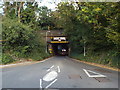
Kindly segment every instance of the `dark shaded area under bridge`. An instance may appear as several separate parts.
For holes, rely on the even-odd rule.
[[[40,33],[43,38],[44,42],[45,41],[47,48],[48,52],[53,55],[68,55],[69,51],[69,43],[66,35],[64,35],[62,30],[42,30],[37,33]],[[65,40],[57,41],[57,40],[54,42],[53,38],[56,37],[58,38],[60,37],[64,37],[67,39]]]

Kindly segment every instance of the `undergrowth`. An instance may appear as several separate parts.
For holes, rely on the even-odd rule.
[[[73,52],[70,54],[70,57],[83,61],[95,63],[101,64],[113,67],[119,68],[120,70],[120,65],[119,67],[120,63],[120,59],[119,61],[120,57],[119,53],[117,53],[113,51],[108,51],[110,52],[103,52],[99,53],[101,52],[97,53],[99,52],[93,54],[92,52],[92,54],[88,53],[87,54],[85,57],[83,54],[81,54]]]

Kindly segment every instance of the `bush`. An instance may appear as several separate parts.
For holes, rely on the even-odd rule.
[[[38,61],[46,58],[50,56],[49,54],[45,52],[45,48],[46,47],[43,46],[33,49],[33,51],[28,53],[27,55],[29,55],[27,57],[32,59],[36,61]]]
[[[36,30],[32,30],[30,27],[26,26],[19,22],[18,21],[17,19],[12,20],[12,19],[7,18],[3,18],[2,27],[3,25],[3,31],[2,35],[3,39],[4,40],[6,41],[2,43],[3,45],[3,53],[9,53],[9,54],[18,58],[30,58],[36,60],[40,60],[45,58],[49,56],[49,55],[45,53],[45,46],[42,41],[40,37],[39,39],[38,36],[35,31]],[[11,57],[9,55],[5,55],[3,58],[3,64],[6,64],[13,61]]]
[[[96,53],[91,53],[93,54],[87,53],[87,54],[84,58],[84,55],[83,54],[75,53],[77,52],[72,52],[70,56],[73,58],[83,61],[91,62],[96,63],[102,64],[114,67],[119,68],[120,68],[120,59],[119,61],[120,57],[120,54],[114,50],[110,50],[112,51],[106,52],[107,51]]]
[[[2,53],[0,51],[0,64],[2,64]]]
[[[15,61],[11,56],[7,54],[3,54],[2,57],[2,64],[6,64],[11,63]]]
[[[114,54],[112,58],[112,62],[111,60],[112,64],[113,65],[110,65],[116,67],[120,69],[120,53],[118,52]]]
[[[37,61],[43,60],[44,59],[50,56],[49,54],[42,53],[38,53],[34,54],[33,53],[29,54],[30,56],[29,57],[34,60]]]
[[[36,36],[37,37],[34,31],[35,30],[30,29],[29,27],[22,24],[17,21],[17,20],[18,19],[14,20],[8,18],[4,18],[3,21],[3,30],[2,30],[3,32],[2,37],[4,41],[5,39],[5,42],[3,42],[3,52],[10,51],[10,53],[12,53],[16,56],[20,57],[22,56],[26,56],[26,54],[33,51],[33,49],[35,49],[40,48],[41,44],[40,42],[36,40]]]
[[[3,50],[12,50],[10,49],[15,50],[21,50],[21,46],[22,48],[24,47],[25,49],[23,51],[24,53],[26,48],[27,50],[29,46],[30,48],[29,43],[29,41],[34,39],[35,35],[33,34],[33,30],[32,30],[27,26],[24,25],[20,23],[16,20],[13,20],[8,18],[4,18],[2,24],[3,28],[1,29],[3,29],[2,32],[3,30],[2,35],[3,40],[5,40],[5,42],[3,44]]]

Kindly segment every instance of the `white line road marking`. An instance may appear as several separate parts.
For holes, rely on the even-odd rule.
[[[106,76],[99,73],[94,72],[90,70],[83,69],[88,76],[91,77],[106,77]],[[98,75],[91,75],[87,72],[90,72],[96,74]]]
[[[39,61],[41,62],[45,62],[47,60],[42,60],[44,61]]]
[[[42,79],[40,79],[40,88],[42,88]]]
[[[43,80],[49,82],[47,81],[51,81],[55,79],[58,75],[58,73],[56,71],[52,71],[50,72],[43,77]]]
[[[60,72],[60,67],[58,66],[57,66],[59,74]]]
[[[48,58],[44,60],[43,60],[39,62],[44,62],[52,58],[53,57],[49,58]]]
[[[50,69],[54,67],[54,65],[50,67]]]
[[[88,76],[90,77],[89,73],[84,69],[83,69]]]
[[[47,72],[51,70],[54,66],[53,64],[47,71]]]
[[[51,86],[51,85],[57,81],[57,79],[56,79],[58,75],[58,72],[60,72],[60,68],[61,67],[57,66],[57,72],[56,70],[54,71],[50,69],[54,68],[54,65],[53,65],[46,71],[50,71],[50,70],[52,71],[48,73],[42,78],[44,79],[40,79],[40,88],[42,88],[42,80],[48,82],[52,81],[51,82],[51,83],[44,88],[47,88]]]
[[[39,62],[44,62],[50,59],[46,59]]]
[[[4,65],[0,65],[0,68],[5,67],[13,66],[17,65],[21,65],[24,64],[22,65],[31,63],[33,62],[23,62],[25,63],[20,63],[12,64]]]
[[[51,86],[51,85],[57,81],[57,79],[54,80],[54,81],[49,84],[49,85],[44,88],[47,88]]]
[[[52,69],[48,69],[47,72],[51,70]]]

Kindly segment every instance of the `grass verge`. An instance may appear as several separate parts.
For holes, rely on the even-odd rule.
[[[91,54],[93,55],[89,54],[88,53],[85,57],[83,54],[75,53],[76,52],[70,54],[71,59],[72,58],[77,59],[81,61],[89,62],[98,64],[105,65],[111,67],[120,69],[119,62],[120,64],[120,56],[119,55],[117,56],[111,56],[111,55],[107,53],[103,53],[99,54],[101,53]]]

